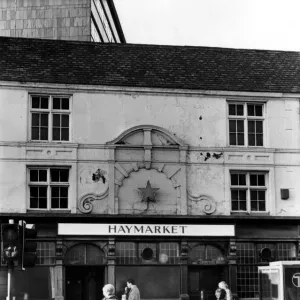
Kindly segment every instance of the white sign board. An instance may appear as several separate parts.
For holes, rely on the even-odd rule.
[[[71,223],[58,223],[58,235],[73,235],[112,236],[235,236],[235,225],[188,225],[176,224],[178,225],[160,224],[93,224]]]

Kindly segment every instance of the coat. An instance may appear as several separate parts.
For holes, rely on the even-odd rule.
[[[138,287],[136,285],[132,285],[131,289],[130,290],[128,300],[140,300],[140,293]]]

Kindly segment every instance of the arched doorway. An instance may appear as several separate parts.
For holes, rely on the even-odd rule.
[[[215,291],[218,287],[218,283],[223,280],[227,281],[227,272],[228,274],[227,266],[227,262],[223,252],[220,248],[214,245],[206,244],[202,244],[200,245],[196,245],[190,249],[188,256],[189,270],[188,282],[189,288],[189,295],[191,300],[211,300],[215,299]]]
[[[64,258],[66,291],[66,300],[98,300],[103,298],[102,289],[104,282],[104,271],[106,263],[106,256],[104,250],[93,244],[77,244],[69,249],[66,253]]]

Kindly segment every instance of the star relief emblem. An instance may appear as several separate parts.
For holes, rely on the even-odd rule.
[[[152,188],[150,183],[148,179],[147,183],[146,188],[137,188],[143,193],[142,202],[151,202],[155,203],[156,202],[155,195],[156,197],[155,193],[160,189],[158,188]]]

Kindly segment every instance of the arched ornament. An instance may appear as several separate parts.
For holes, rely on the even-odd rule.
[[[212,197],[208,195],[204,194],[198,196],[192,195],[188,190],[188,199],[196,202],[201,201],[203,202],[202,207],[204,213],[208,215],[209,215],[213,214],[216,210],[216,203],[213,197]]]
[[[152,125],[139,125],[128,129],[123,132],[116,138],[106,143],[108,145],[126,145],[126,139],[131,136],[139,132],[155,132],[159,134],[162,138],[164,138],[166,145],[173,146],[178,146],[187,147],[176,135],[161,127]],[[151,140],[151,135],[144,134],[144,138],[143,143],[138,146],[148,145],[152,145],[154,146]]]

